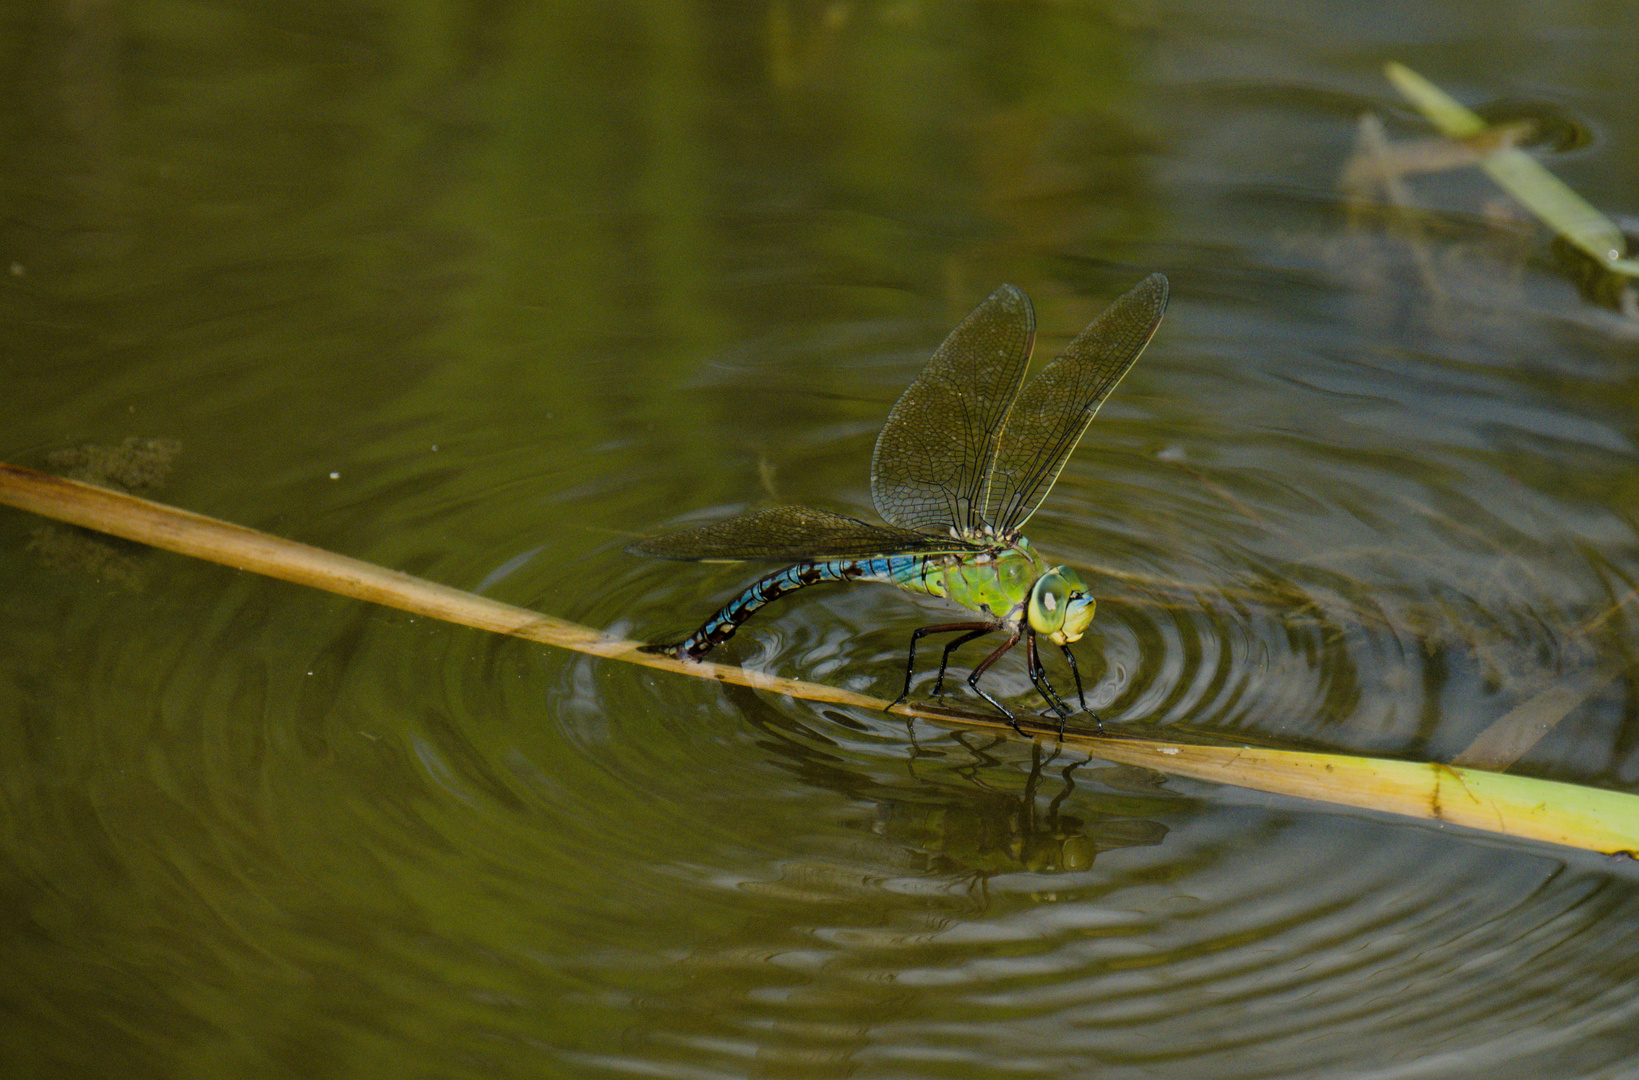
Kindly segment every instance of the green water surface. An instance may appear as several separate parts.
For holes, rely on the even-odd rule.
[[[1,460],[109,474],[166,501],[628,636],[676,639],[748,580],[746,567],[644,563],[621,551],[640,532],[783,501],[870,518],[869,450],[890,405],[957,319],[1004,280],[1030,293],[1049,354],[1149,270],[1172,278],[1169,317],[1029,526],[1035,545],[1093,582],[1100,616],[1078,650],[1091,697],[1111,724],[1422,759],[1450,759],[1496,718],[1547,693],[1566,703],[1517,771],[1629,791],[1639,788],[1634,686],[1639,331],[1474,170],[1408,177],[1420,218],[1350,204],[1339,183],[1367,112],[1401,142],[1428,136],[1381,75],[1398,58],[1492,117],[1546,117],[1572,135],[1539,148],[1550,168],[1620,219],[1639,190],[1638,6],[1613,3],[918,2],[249,4],[16,2],[0,13]],[[496,639],[177,557],[102,545],[4,510],[0,542],[0,1065],[7,1077],[570,1077],[1639,1078],[1639,873],[1599,857],[1287,801]],[[945,618],[886,588],[822,588],[770,607],[720,652],[722,660],[892,697],[912,628]],[[998,665],[993,690],[1031,707],[1022,658]]]

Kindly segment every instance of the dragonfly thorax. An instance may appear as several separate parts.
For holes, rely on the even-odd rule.
[[[1017,530],[1012,529],[999,531],[990,523],[985,523],[976,528],[951,526],[946,530],[951,538],[969,544],[985,545],[995,549],[1002,549],[1015,546],[1020,538]]]
[[[1079,640],[1093,620],[1096,604],[1083,580],[1071,567],[1057,566],[1040,575],[1031,588],[1026,613],[1030,628],[1047,636],[1056,644],[1063,645]]]

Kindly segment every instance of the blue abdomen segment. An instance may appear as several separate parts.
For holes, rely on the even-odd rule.
[[[837,559],[800,562],[759,578],[680,644],[657,649],[682,658],[698,659],[731,637],[741,625],[763,606],[801,588],[826,582],[867,580],[903,585],[923,579],[930,559],[927,555],[902,555],[860,559]]]

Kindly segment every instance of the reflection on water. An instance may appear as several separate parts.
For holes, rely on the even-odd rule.
[[[1021,795],[989,789],[985,776],[1000,760],[979,749],[956,772],[966,783],[948,786],[928,777],[926,769],[911,774],[921,781],[912,799],[880,802],[873,830],[889,841],[931,854],[927,869],[942,874],[971,873],[979,884],[992,874],[1023,870],[1037,875],[1087,871],[1099,853],[1113,849],[1160,843],[1167,830],[1161,823],[1100,813],[1092,821],[1067,813],[1063,804],[1076,790],[1078,769],[1083,780],[1159,788],[1161,776],[1125,767],[1086,768],[1088,762],[1073,760],[1054,769],[1058,782],[1042,803],[1043,770],[1057,765],[1058,751],[1046,756],[1040,743],[1032,747],[1032,764]],[[929,803],[928,798],[944,792],[945,798]]]
[[[1175,285],[1167,329],[1101,416],[1030,530],[1037,547],[1096,581],[1100,615],[1078,652],[1094,705],[1112,725],[1446,760],[1516,707],[1555,720],[1516,769],[1629,790],[1639,784],[1634,708],[1636,438],[1631,326],[1582,298],[1543,237],[1515,227],[1475,175],[1418,178],[1418,228],[1349,210],[1335,183],[1368,111],[1398,140],[1415,136],[1379,71],[1398,57],[1483,109],[1562,117],[1586,139],[1548,144],[1556,168],[1595,204],[1625,211],[1639,122],[1624,63],[1639,13],[1529,4],[1504,21],[1487,5],[1296,5],[1250,19],[1233,6],[811,3],[778,2],[707,13],[669,2],[572,9],[301,10],[29,5],[7,13],[11,216],[4,219],[8,459],[36,465],[76,446],[177,439],[164,499],[580,621],[642,635],[675,627],[743,585],[744,567],[680,573],[619,554],[635,530],[691,509],[799,502],[867,516],[869,448],[888,406],[956,318],[1003,280],[1028,290],[1050,355],[1124,282],[1160,267]],[[24,516],[1,514],[0,904],[5,934],[0,1055],[10,1076],[577,1076],[1622,1077],[1636,1074],[1639,881],[1630,865],[1183,782],[1028,746],[557,654],[155,554],[133,554],[130,576],[43,565]],[[892,589],[836,588],[770,607],[724,658],[862,690],[897,691],[907,633],[927,615]],[[997,694],[1030,700],[1022,658],[995,671]]]

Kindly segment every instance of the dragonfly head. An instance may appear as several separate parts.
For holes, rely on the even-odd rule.
[[[1079,640],[1093,620],[1096,604],[1085,583],[1074,570],[1064,566],[1057,566],[1037,577],[1029,596],[1027,616],[1030,627],[1037,632],[1045,634],[1056,644],[1063,645]]]

